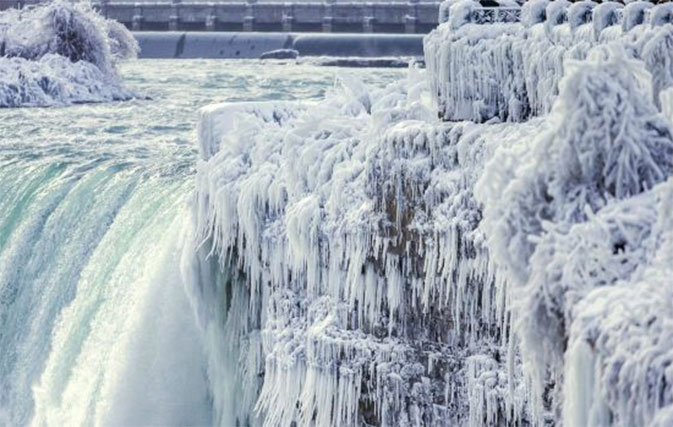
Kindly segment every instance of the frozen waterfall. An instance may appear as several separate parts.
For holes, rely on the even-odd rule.
[[[186,200],[192,186],[185,182],[171,183],[170,179],[146,178],[136,169],[94,160],[90,164],[78,166],[65,156],[59,164],[39,158],[0,163],[0,226],[0,346],[3,350],[0,367],[0,425],[126,425],[142,423],[210,423],[208,395],[200,337],[182,282],[179,268],[183,233],[189,221]]]

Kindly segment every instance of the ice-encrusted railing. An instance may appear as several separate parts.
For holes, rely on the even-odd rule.
[[[484,8],[469,0],[450,0],[443,4],[440,14],[441,25],[425,38],[424,45],[432,92],[440,117],[445,120],[463,120],[484,121],[497,117],[502,120],[520,121],[549,112],[558,91],[558,83],[563,73],[563,65],[566,60],[583,58],[592,47],[618,41],[626,45],[634,56],[644,60],[650,70],[660,81],[655,84],[655,103],[659,92],[673,81],[670,70],[663,68],[657,57],[668,48],[669,41],[673,36],[673,4],[654,5],[648,2],[635,2],[625,5],[614,2],[595,3],[591,1],[582,1],[571,4],[565,0],[534,0],[527,2],[520,8]]]
[[[520,20],[521,8],[513,7],[482,7],[484,8],[474,9],[469,21],[478,24],[484,24],[506,22],[517,22]]]

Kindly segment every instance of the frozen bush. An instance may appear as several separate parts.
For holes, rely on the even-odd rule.
[[[122,88],[116,66],[117,60],[133,58],[137,55],[138,47],[130,32],[117,22],[106,20],[93,11],[88,3],[57,0],[37,7],[19,10],[11,9],[0,13],[0,46],[3,56],[0,60],[0,75],[4,75],[6,79],[0,79],[0,107],[41,106],[78,102],[100,102],[127,98],[132,95]]]

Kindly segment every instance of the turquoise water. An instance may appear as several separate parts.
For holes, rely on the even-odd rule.
[[[189,205],[196,159],[195,131],[198,108],[210,103],[258,100],[316,99],[322,97],[340,73],[347,72],[377,87],[404,76],[403,70],[343,69],[248,61],[186,60],[143,60],[123,65],[122,72],[130,88],[151,98],[118,103],[43,109],[0,110],[0,332],[0,425],[165,424],[210,424],[212,415],[200,337],[179,274],[182,235],[189,224]]]

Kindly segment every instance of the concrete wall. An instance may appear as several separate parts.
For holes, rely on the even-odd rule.
[[[437,25],[440,0],[370,0],[366,1],[348,0],[219,0],[207,2],[202,0],[93,0],[94,7],[107,17],[118,20],[134,31],[230,31],[285,32],[400,33],[427,33]],[[46,0],[0,0],[0,10],[12,7],[22,7]]]
[[[333,0],[293,2],[262,1],[250,0],[207,3],[200,1],[146,1],[133,3],[116,0],[95,0],[94,5],[106,16],[120,21],[135,31],[224,31],[293,32],[427,33],[437,25],[439,2],[421,2],[417,0],[378,2],[337,1]]]
[[[263,53],[281,49],[297,50],[300,56],[361,57],[415,56],[419,57],[423,55],[422,35],[368,34],[298,34],[276,33],[180,32],[134,32],[141,48],[140,58],[259,58]]]

